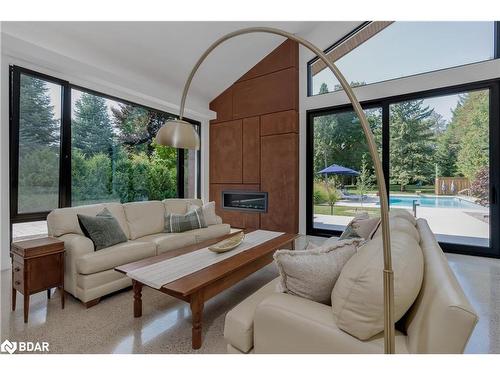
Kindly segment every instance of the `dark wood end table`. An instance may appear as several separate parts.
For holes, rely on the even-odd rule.
[[[52,237],[45,237],[30,240],[26,240],[12,243],[10,255],[12,260],[12,311],[15,311],[16,305],[16,295],[19,291],[24,297],[24,323],[28,322],[30,295],[46,290],[49,300],[51,295],[51,288],[57,287],[60,291],[61,297],[61,305],[64,310],[65,297],[64,288],[64,242]]]

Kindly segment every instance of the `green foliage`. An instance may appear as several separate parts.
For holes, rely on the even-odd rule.
[[[391,124],[390,155],[391,167],[390,178],[392,182],[400,185],[403,192],[405,186],[414,182],[428,182],[433,178],[434,166],[434,134],[433,129],[436,125],[436,118],[433,114],[434,110],[423,106],[423,100],[416,100],[398,103],[391,106]]]
[[[363,154],[361,163],[360,174],[356,180],[356,184],[357,190],[359,195],[364,195],[374,188],[374,176],[370,170],[367,162],[368,156],[367,154]],[[362,198],[361,203],[362,205]]]
[[[440,175],[449,177],[460,175],[467,177],[473,182],[477,173],[484,168],[488,166],[489,154],[489,95],[488,91],[476,91],[461,95],[458,105],[454,110],[452,120],[446,129],[438,138],[436,161]]]
[[[358,119],[354,112],[344,112],[336,114],[319,116],[314,119],[314,171],[317,172],[335,163],[359,171],[361,167],[362,155],[368,153],[368,149],[363,131]],[[381,114],[379,110],[372,110],[370,109],[365,111],[369,123],[371,128],[374,133],[377,144],[381,146]],[[368,170],[373,174],[373,166],[370,158],[368,161]]]
[[[113,189],[119,198],[121,202],[126,202],[150,199],[151,200],[161,200],[167,198],[171,198],[176,196],[176,169],[168,165],[172,162],[163,159],[155,155],[148,157],[146,153],[132,154],[128,155],[122,152],[116,164],[115,175],[113,181]]]
[[[337,183],[335,178],[325,178],[324,183],[324,190],[326,198],[326,201],[330,207],[331,213],[332,216],[334,212],[334,206],[340,198],[340,194],[337,187]]]
[[[118,142],[131,150],[138,152],[146,152],[149,156],[154,150],[154,140],[159,129],[172,116],[159,112],[150,110],[146,108],[127,104],[119,104],[118,108],[112,108],[112,112],[115,124],[118,129]]]
[[[323,183],[324,182],[316,181],[314,183],[313,200],[315,205],[326,203],[327,201],[327,196]]]
[[[59,138],[59,131],[60,121],[54,117],[54,107],[51,103],[48,84],[44,81],[27,75],[21,74],[20,83],[20,116],[19,120],[20,142],[20,152],[31,152],[32,148],[57,146]]]
[[[59,174],[59,157],[57,152],[52,149],[46,148],[38,148],[29,153],[26,153],[20,156],[19,168],[19,185],[25,186],[46,187],[51,187],[58,186]]]
[[[96,202],[110,200],[112,199],[112,187],[111,183],[112,173],[111,158],[106,154],[102,153],[98,153],[86,158],[84,154],[78,150],[73,150],[72,157],[72,200],[78,202],[82,201],[88,203],[88,201]]]
[[[99,153],[105,153],[110,154],[112,149],[113,141],[113,131],[111,122],[107,110],[106,99],[99,96],[83,92],[75,104],[75,114],[72,120],[72,148],[79,150],[84,154],[88,156],[92,156]]]

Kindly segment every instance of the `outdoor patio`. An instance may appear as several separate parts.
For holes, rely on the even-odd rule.
[[[489,246],[489,225],[485,217],[489,212],[487,208],[472,209],[425,207],[417,207],[417,217],[426,219],[439,242],[457,243],[469,245],[484,246]],[[319,229],[334,230],[343,230],[348,223],[352,220],[353,216],[314,214],[314,227]],[[366,203],[361,206],[359,202],[354,202],[340,201],[334,206],[356,207],[360,212],[367,208],[378,208],[377,204],[372,202]],[[411,209],[399,207],[396,209],[406,209],[411,212]]]

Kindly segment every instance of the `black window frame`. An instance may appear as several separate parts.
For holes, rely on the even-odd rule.
[[[413,77],[435,72],[442,71],[453,68],[461,67],[489,61],[500,58],[500,21],[490,21],[494,23],[493,52],[493,59],[478,61],[466,64],[458,65],[442,68],[443,69],[432,70],[400,77],[390,78],[390,79],[369,83],[363,86],[363,87],[376,84],[398,80],[404,78]],[[316,62],[319,58],[314,56],[312,59],[307,62],[307,96],[310,97],[341,91],[343,89],[328,92],[323,94],[313,94],[313,78],[311,68],[312,64]],[[374,21],[365,21],[344,36],[343,36],[322,52],[327,54],[332,50],[349,38]],[[403,20],[398,22],[404,22]]]
[[[500,186],[500,78],[457,85],[387,97],[366,101],[360,103],[363,109],[382,108],[382,164],[386,186],[389,186],[389,162],[390,120],[389,105],[405,101],[430,98],[461,93],[469,91],[489,90],[489,101],[490,175],[490,247],[485,247],[439,242],[444,251],[462,254],[500,258],[500,196],[499,192]],[[314,109],[306,111],[306,234],[325,237],[340,235],[341,231],[337,231],[314,228],[313,216],[314,212],[313,194],[314,172],[313,168],[314,126],[314,118],[319,116],[344,112],[354,110],[351,104]]]
[[[88,88],[73,84],[65,80],[16,65],[9,65],[9,139],[10,143],[9,156],[9,174],[10,224],[34,221],[45,220],[50,211],[23,213],[18,213],[19,139],[20,91],[20,80],[21,74],[28,75],[52,83],[60,85],[62,89],[61,102],[61,130],[60,139],[59,194],[58,207],[72,207],[71,191],[71,90],[74,89],[121,103],[140,107],[174,117],[179,117],[171,113],[160,110]],[[184,161],[185,149],[177,149],[177,196],[184,199]],[[200,148],[197,152],[196,198],[200,198],[201,194],[201,143]],[[201,122],[186,118],[182,118],[194,126],[197,131],[201,136]]]

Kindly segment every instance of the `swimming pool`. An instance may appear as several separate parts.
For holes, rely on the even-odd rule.
[[[390,205],[396,207],[412,207],[414,199],[422,207],[447,208],[468,209],[479,209],[483,207],[476,204],[460,198],[456,197],[427,196],[408,196],[390,195]]]

